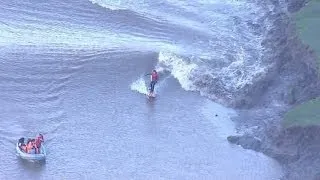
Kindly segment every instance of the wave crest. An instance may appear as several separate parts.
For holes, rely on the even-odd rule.
[[[184,59],[173,53],[169,52],[160,52],[158,58],[159,62],[158,66],[159,66],[163,69],[170,71],[173,76],[178,80],[181,85],[185,90],[189,90],[191,91],[196,90],[196,88],[193,84],[191,77],[193,76],[193,72],[198,68],[200,67],[194,63],[188,62]]]
[[[204,62],[200,59],[194,61],[194,57],[185,57],[169,52],[160,52],[158,58],[159,62],[158,66],[166,70],[171,72],[172,76],[176,78],[184,89],[190,91],[198,91],[202,95],[220,102],[231,102],[238,98],[246,91],[248,87],[253,86],[255,82],[262,80],[266,77],[268,68],[268,66],[262,66],[260,60],[250,64],[246,61],[244,55],[234,61],[229,63],[210,63],[210,61]],[[211,64],[217,65],[213,68]]]

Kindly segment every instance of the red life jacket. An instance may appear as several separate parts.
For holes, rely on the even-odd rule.
[[[41,141],[42,141],[39,136],[35,141],[35,144],[37,148],[40,148],[41,146]]]
[[[153,81],[157,81],[158,79],[158,74],[156,72],[152,72],[151,77],[152,82]]]

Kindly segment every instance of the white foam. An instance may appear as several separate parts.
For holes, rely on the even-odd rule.
[[[163,52],[163,51],[159,53],[159,55],[158,59],[160,64],[158,65],[160,66],[171,72],[172,75],[178,80],[182,87],[186,90],[192,90],[190,91],[196,90],[196,88],[193,84],[193,83],[190,79],[191,74],[192,76],[193,71],[197,69],[199,67],[195,64],[186,62],[183,58],[181,58],[172,53],[168,52]]]
[[[144,81],[143,77],[140,77],[140,78],[132,83],[130,87],[132,89],[130,90],[136,91],[142,94],[146,94],[146,96],[148,92],[145,80]]]
[[[226,86],[226,88],[230,90],[233,89],[239,89],[244,87],[249,84],[253,84],[251,83],[256,79],[265,75],[268,67],[266,66],[261,66],[260,61],[253,62],[249,64],[245,61],[250,58],[246,56],[246,54],[242,48],[241,47],[238,53],[237,57],[238,57],[237,61],[232,62],[231,64],[221,69],[217,75],[225,82]]]

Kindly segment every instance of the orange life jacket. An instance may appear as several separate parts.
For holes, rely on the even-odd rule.
[[[29,153],[29,152],[33,147],[31,140],[27,145],[26,148],[26,152]]]

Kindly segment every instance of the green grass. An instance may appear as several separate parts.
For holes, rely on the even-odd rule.
[[[286,127],[299,126],[303,126],[320,125],[320,98],[318,98],[297,106],[287,113],[286,114],[284,118],[284,126]]]
[[[304,43],[310,45],[311,47],[316,53],[318,57],[318,68],[320,72],[320,0],[313,0],[310,2],[298,12],[295,15],[296,22],[299,35]],[[297,106],[285,114],[284,121],[284,126],[286,127],[299,126],[306,127],[304,126],[320,125],[320,97],[318,98]]]
[[[295,17],[298,31],[299,35],[304,43],[310,45],[315,51],[318,57],[318,66],[320,71],[320,0],[313,0],[310,2],[298,12],[296,13]]]

